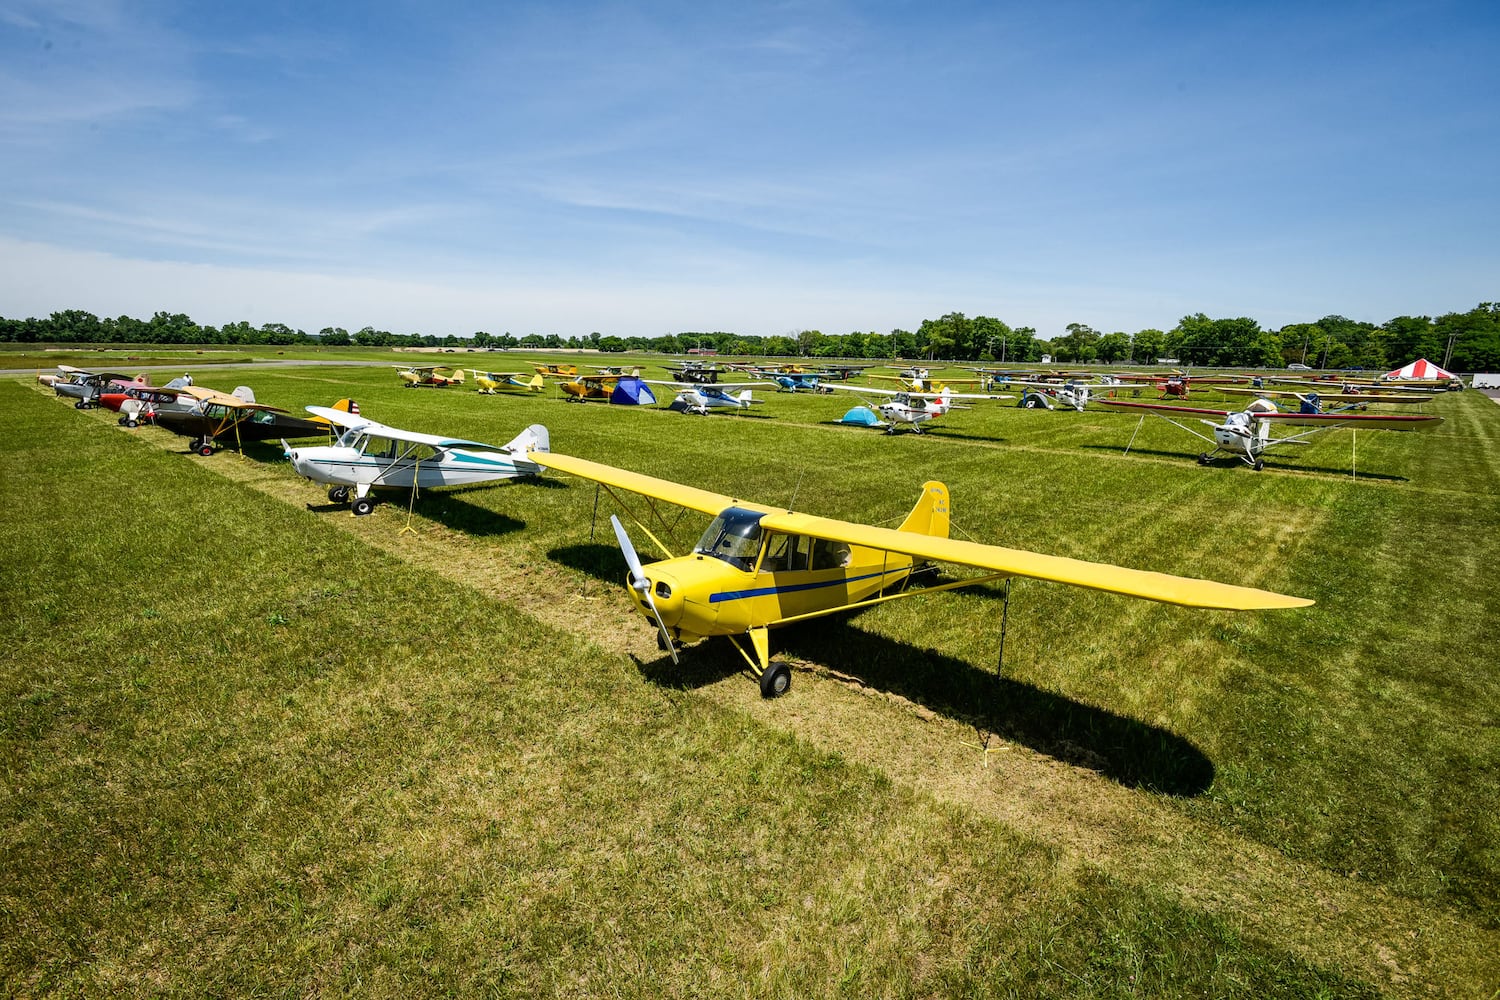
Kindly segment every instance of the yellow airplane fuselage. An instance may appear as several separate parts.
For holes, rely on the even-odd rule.
[[[710,555],[696,554],[659,561],[644,567],[658,614],[674,638],[686,643],[717,635],[739,635],[755,628],[775,627],[788,621],[831,613],[900,586],[912,570],[912,559],[902,555],[854,546],[848,565],[824,569],[769,571],[757,566],[747,571]],[[644,618],[654,622],[642,595],[632,588],[630,592]]]

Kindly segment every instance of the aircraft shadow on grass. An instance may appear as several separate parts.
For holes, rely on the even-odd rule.
[[[775,630],[772,643],[784,654],[828,664],[878,690],[897,694],[949,718],[958,719],[1069,764],[1091,769],[1124,785],[1185,797],[1200,795],[1211,786],[1216,771],[1210,759],[1191,742],[1167,730],[990,672],[970,663],[857,629],[849,622],[858,612],[849,612]],[[667,687],[698,688],[745,671],[745,663],[725,640],[713,639],[684,650],[677,665],[666,656],[636,663],[645,679]],[[623,582],[628,570],[617,546],[600,542],[552,549],[547,557],[610,584]]]
[[[1293,453],[1282,451],[1268,456],[1266,468],[1340,476],[1348,476],[1351,470],[1348,466],[1334,467],[1310,465],[1287,459]],[[1194,456],[1184,451],[1179,451],[1132,447],[1129,453],[1192,462]],[[1408,478],[1403,476],[1371,472],[1357,469],[1357,478],[1389,482],[1408,482]],[[1115,445],[1084,444],[1079,446],[1084,449],[1112,452],[1118,455],[1125,455],[1123,448]],[[1218,467],[1235,467],[1244,464],[1234,456],[1221,456],[1212,463]]]
[[[1121,784],[1181,797],[1199,796],[1211,786],[1216,772],[1212,761],[1193,743],[1167,730],[978,668],[971,663],[857,629],[845,620],[853,615],[834,615],[815,622],[775,630],[774,640],[785,654],[832,665],[873,688],[902,696],[946,717],[961,720],[1063,762],[1093,770]],[[686,650],[677,666],[667,656],[637,664],[643,675],[656,684],[692,688],[716,682],[744,670],[743,660],[724,642],[712,641]]]

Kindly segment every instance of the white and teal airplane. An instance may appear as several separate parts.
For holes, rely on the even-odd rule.
[[[366,515],[374,510],[374,500],[368,495],[372,487],[387,487],[411,491],[438,486],[469,485],[540,474],[542,467],[527,459],[527,451],[548,452],[549,435],[544,425],[532,424],[504,447],[396,429],[352,413],[319,406],[307,406],[305,410],[343,429],[333,445],[293,449],[283,440],[284,453],[298,474],[312,481],[331,485],[327,495],[334,503],[352,502],[353,514]]]

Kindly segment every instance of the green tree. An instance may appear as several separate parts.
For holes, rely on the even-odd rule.
[[[1123,360],[1128,357],[1131,347],[1130,339],[1124,332],[1115,332],[1101,336],[1096,346],[1097,357],[1101,361],[1112,364]]]
[[[1131,356],[1136,363],[1150,364],[1155,363],[1158,358],[1165,356],[1167,336],[1164,331],[1152,328],[1147,328],[1136,332],[1132,338],[1131,351]]]
[[[1059,360],[1074,362],[1086,362],[1094,359],[1100,335],[1087,324],[1071,323],[1066,326],[1067,334],[1053,341],[1054,351]]]

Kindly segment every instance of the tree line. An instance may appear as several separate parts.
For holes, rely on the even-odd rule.
[[[950,360],[1000,364],[1040,362],[1045,356],[1059,363],[1151,364],[1167,358],[1189,366],[1280,367],[1295,363],[1317,368],[1388,369],[1423,356],[1458,371],[1500,370],[1500,303],[1481,303],[1470,310],[1436,316],[1400,316],[1378,325],[1335,315],[1269,330],[1247,317],[1212,319],[1202,313],[1183,317],[1173,329],[1101,332],[1081,323],[1068,324],[1061,336],[1043,340],[1032,327],[1013,327],[996,318],[954,312],[922,322],[917,330],[837,334],[808,329],[771,337],[727,332],[679,332],[652,338],[591,333],[587,337],[479,332],[470,335],[394,333],[367,326],[353,333],[331,326],[312,334],[279,323],[200,325],[184,314],[159,311],[149,319],[98,317],[84,310],[63,310],[44,318],[0,319],[0,342],[92,345],[131,344],[256,346],[468,347],[487,348],[565,348],[679,354],[698,349],[724,354],[783,357]]]

